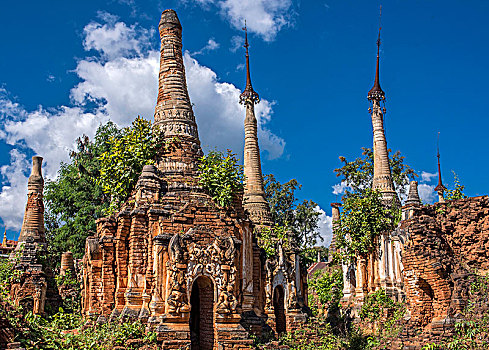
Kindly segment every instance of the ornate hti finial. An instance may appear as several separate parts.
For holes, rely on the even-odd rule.
[[[244,47],[246,50],[245,58],[246,56],[246,65],[247,75],[246,86],[244,90],[240,96],[240,103],[243,104],[247,102],[255,103],[259,103],[260,99],[258,94],[254,91],[252,86],[250,74],[249,53],[248,49],[249,45],[247,37],[247,33],[246,20],[243,29],[245,32],[245,42]]]
[[[379,26],[379,31],[377,43],[377,51],[376,72],[374,84],[372,88],[368,93],[368,99],[371,101],[375,100],[377,101],[381,101],[385,100],[385,94],[383,90],[382,90],[380,86],[379,73],[379,67],[380,47],[381,41],[380,37],[381,29],[381,11],[382,7],[380,5]]]
[[[438,184],[435,188],[434,190],[438,193],[440,202],[443,202],[443,194],[446,188],[445,187],[442,183],[441,170],[440,162],[439,143],[439,135],[440,133],[438,131],[437,150],[438,170],[438,176],[439,174]]]

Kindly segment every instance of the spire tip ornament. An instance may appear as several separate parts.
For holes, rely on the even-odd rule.
[[[377,42],[377,50],[376,71],[374,85],[368,93],[368,100],[373,101],[384,101],[385,99],[385,94],[383,90],[382,90],[380,86],[379,71],[380,49],[381,39],[380,34],[381,36],[381,16],[382,6],[380,6],[379,23],[379,30]]]
[[[245,21],[245,25],[242,29],[244,30],[245,34],[245,40],[244,49],[245,47],[246,69],[247,75],[246,82],[246,86],[243,92],[241,93],[239,103],[244,104],[248,102],[253,103],[259,103],[260,99],[258,94],[254,91],[252,86],[250,73],[249,52],[249,45],[247,37],[247,32],[246,19]]]

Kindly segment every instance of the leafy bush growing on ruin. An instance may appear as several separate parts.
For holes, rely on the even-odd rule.
[[[243,190],[243,179],[244,181],[243,167],[238,164],[238,159],[234,153],[229,149],[224,153],[216,150],[210,151],[207,155],[202,157],[199,167],[200,172],[199,177],[199,183],[207,189],[214,201],[224,208],[229,206],[237,193]]]
[[[452,170],[452,171],[454,178],[454,188],[452,189],[447,189],[445,199],[448,200],[454,200],[466,198],[468,197],[462,192],[465,188],[465,186],[461,184],[457,174]]]
[[[338,308],[340,301],[343,296],[343,281],[342,270],[338,265],[333,268],[316,272],[312,278],[308,280],[308,304],[314,315],[325,314],[329,310],[334,310]]]
[[[282,240],[282,245],[285,250],[290,249],[290,242],[288,234],[289,232],[288,228],[277,224],[272,227],[268,227],[264,226],[256,230],[256,235],[258,239],[258,245],[263,248],[267,256],[268,257],[272,257],[277,255],[277,243]]]
[[[362,321],[363,322],[369,324],[369,328],[373,330],[372,334],[367,338],[369,348],[389,348],[390,343],[399,335],[402,327],[400,322],[406,311],[406,307],[405,304],[397,302],[387,296],[383,289],[380,289],[375,292],[367,296],[361,308],[359,315]]]
[[[152,123],[138,116],[131,126],[122,129],[120,135],[110,137],[107,141],[108,149],[99,156],[100,166],[100,175],[97,180],[107,198],[110,198],[110,204],[105,214],[111,214],[117,211],[120,207],[122,203],[128,199],[135,186],[144,165],[154,164],[157,151],[163,146],[162,136],[158,128],[153,128]]]
[[[11,261],[8,259],[0,259],[0,299],[4,301],[9,301],[10,299],[9,292],[10,294],[10,288],[12,284],[18,282],[20,278],[21,274],[21,270],[15,268],[15,260]]]
[[[343,210],[340,215],[339,221],[335,223],[333,229],[335,230],[337,239],[337,248],[342,251],[342,258],[348,260],[352,261],[358,256],[367,256],[370,252],[375,252],[379,244],[378,238],[382,233],[391,231],[397,225],[399,218],[399,208],[388,209],[382,202],[381,194],[377,191],[368,189],[362,193],[349,196],[344,199]]]

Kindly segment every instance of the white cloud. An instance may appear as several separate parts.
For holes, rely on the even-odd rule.
[[[108,23],[103,24],[96,22],[92,22],[85,26],[84,31],[85,38],[83,44],[85,51],[94,50],[101,54],[104,58],[109,60],[117,57],[126,56],[140,55],[143,51],[149,47],[151,31],[135,26],[137,25],[128,26],[123,22],[116,22],[117,17],[106,13],[99,13],[99,17]]]
[[[230,51],[235,52],[239,49],[243,47],[244,43],[244,38],[243,36],[239,36],[235,35],[237,36],[232,36],[230,42],[231,40],[231,44]]]
[[[324,239],[321,241],[322,240],[317,240],[316,244],[318,245],[322,245],[328,247],[331,243],[333,233],[332,226],[332,217],[327,215],[326,215],[325,211],[318,206],[316,206],[315,210],[320,213],[319,218],[319,230],[320,236]]]
[[[342,194],[347,190],[351,190],[351,188],[347,183],[346,181],[341,181],[341,182],[332,186],[333,190],[333,194],[338,195],[338,194]]]
[[[234,28],[239,29],[243,27],[246,20],[248,30],[257,34],[267,41],[272,41],[283,27],[292,26],[295,13],[292,7],[292,0],[249,0],[245,1],[241,0],[193,0],[205,9],[210,9],[212,4],[218,7],[222,15]]]
[[[438,198],[436,192],[434,191],[435,185],[431,185],[422,183],[418,185],[418,192],[422,203],[433,204],[437,199]]]
[[[421,178],[422,182],[430,182],[439,175],[437,174],[439,173],[431,173],[424,171],[422,171],[421,174]]]
[[[221,45],[212,38],[210,38],[205,46],[198,51],[191,54],[194,56],[218,49],[220,46]]]
[[[23,218],[27,197],[27,171],[31,163],[27,159],[26,155],[15,149],[10,151],[10,164],[1,166],[0,169],[0,174],[2,178],[2,190],[0,193],[0,216],[3,220],[5,226],[10,229],[20,229]]]
[[[216,73],[207,67],[200,65],[198,61],[191,57],[189,53],[185,52],[184,59],[190,98],[193,103],[203,146],[214,147],[221,149],[231,148],[234,152],[241,154],[244,142],[244,132],[243,127],[245,111],[243,106],[239,104],[240,90],[232,84],[218,81]],[[263,99],[256,107],[255,111],[258,123],[258,130],[261,149],[268,152],[268,158],[273,159],[279,157],[284,153],[285,141],[271,132],[264,126],[271,120],[273,103]]]
[[[79,61],[74,71],[80,79],[79,83],[71,89],[70,94],[73,105],[50,108],[39,106],[36,110],[28,111],[10,98],[5,90],[0,88],[0,139],[16,148],[11,153],[11,163],[0,168],[2,179],[0,197],[0,216],[9,227],[20,229],[24,209],[27,179],[30,163],[26,158],[26,153],[34,153],[44,157],[44,176],[51,179],[55,178],[61,161],[68,161],[69,150],[74,149],[76,138],[84,134],[92,138],[97,127],[110,119],[120,126],[127,126],[138,114],[150,120],[153,116],[157,93],[159,62],[159,52],[149,49],[148,39],[149,31],[120,22],[112,15],[104,13],[99,16],[108,22],[103,24],[92,22],[84,28],[85,37],[84,44],[86,50],[95,50],[98,55],[87,57]],[[209,68],[201,65],[185,51],[184,60],[186,67],[188,87],[199,127],[199,132],[202,144],[221,149],[231,148],[238,154],[242,153],[244,134],[243,130],[244,108],[238,103],[240,90],[232,84],[219,81],[216,73]],[[256,109],[261,147],[272,158],[282,156],[286,142],[265,127],[272,117],[272,102],[263,99]]]

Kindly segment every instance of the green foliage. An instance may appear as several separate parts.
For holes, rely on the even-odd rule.
[[[342,182],[344,182],[352,189],[345,192],[345,198],[356,193],[361,194],[372,188],[374,167],[373,152],[371,148],[362,147],[362,157],[359,157],[352,161],[348,161],[345,157],[341,156],[339,158],[343,166],[334,170],[336,173],[337,177],[342,177]],[[401,155],[400,151],[393,152],[389,148],[389,163],[395,187],[399,194],[407,194],[408,186],[410,180],[414,180],[417,175],[414,170],[404,163],[405,157]]]
[[[308,289],[309,293],[308,297],[309,301],[308,305],[316,316],[319,313],[325,313],[326,310],[333,310],[339,308],[339,303],[343,295],[343,279],[341,267],[336,266],[335,268],[329,270],[317,271],[312,278],[308,280]]]
[[[102,125],[97,129],[94,139],[90,140],[86,135],[78,138],[76,150],[70,152],[70,162],[62,163],[56,180],[46,182],[44,196],[46,207],[45,217],[50,255],[55,257],[54,261],[59,261],[62,253],[68,250],[72,252],[75,258],[81,258],[84,252],[86,236],[96,231],[95,220],[115,211],[129,196],[144,165],[152,163],[157,150],[161,146],[160,133],[153,129],[150,122],[138,117],[131,126],[120,130],[112,121]]]
[[[344,199],[343,210],[340,215],[340,219],[333,227],[337,235],[337,246],[343,253],[343,258],[350,260],[354,259],[358,255],[366,256],[369,252],[374,252],[378,245],[377,237],[381,234],[391,230],[396,226],[400,216],[398,208],[388,209],[382,202],[380,192],[368,189],[361,193],[352,194]]]
[[[144,119],[138,116],[131,126],[122,129],[120,135],[116,135],[109,138],[107,142],[108,149],[97,157],[100,162],[100,175],[97,181],[104,193],[111,200],[105,214],[111,214],[118,210],[123,202],[127,200],[135,186],[144,165],[154,164],[157,151],[161,148],[163,144],[160,133],[157,128],[153,128],[151,122]]]
[[[260,247],[264,249],[267,256],[272,257],[277,254],[277,242],[282,241],[284,250],[290,249],[290,242],[288,234],[289,231],[287,227],[281,226],[276,224],[272,227],[267,227],[263,226],[256,230],[256,234],[258,239],[258,243]]]
[[[72,276],[71,270],[67,270],[64,275],[56,275],[55,278],[56,281],[58,286],[65,285],[65,286],[74,287],[78,287],[80,283],[76,280],[75,276]]]
[[[115,322],[98,325],[94,327],[83,327],[84,320],[78,315],[66,313],[61,308],[58,313],[46,319],[38,315],[34,315],[30,312],[24,317],[28,328],[17,335],[16,341],[20,341],[27,350],[55,350],[68,349],[73,350],[77,349],[84,350],[106,350],[111,349],[116,346],[124,346],[125,349],[136,349],[145,344],[156,344],[156,334],[152,332],[145,333],[145,327],[140,321],[130,322]],[[135,343],[132,346],[127,342],[132,339],[141,339],[141,343]]]
[[[238,160],[236,156],[229,148],[225,153],[218,151],[211,151],[205,156],[201,158],[199,181],[209,192],[213,199],[223,208],[228,207],[232,202],[235,195],[243,189],[243,167],[238,164]]]
[[[96,180],[100,173],[100,164],[98,157],[108,150],[108,139],[120,136],[120,131],[114,123],[109,122],[98,128],[93,141],[86,136],[78,138],[76,151],[70,152],[70,163],[62,163],[56,180],[46,182],[44,197],[46,207],[45,218],[50,255],[59,261],[62,253],[69,250],[73,252],[75,258],[82,258],[84,250],[86,237],[96,230],[95,220],[103,215],[103,211],[108,207],[109,201],[104,194],[101,187]]]
[[[290,350],[330,350],[343,349],[344,341],[334,335],[330,324],[323,321],[314,324],[312,323],[307,324],[299,329],[285,334],[281,337],[280,342],[284,345],[288,346]]]
[[[0,300],[10,301],[9,292],[10,294],[10,286],[14,283],[19,282],[21,274],[21,270],[15,269],[15,260],[11,261],[8,259],[0,259]]]
[[[468,197],[463,193],[465,186],[460,183],[459,179],[457,174],[452,170],[452,171],[454,178],[454,189],[447,189],[445,199],[448,200],[454,200],[466,198]]]
[[[452,350],[461,349],[485,349],[489,348],[489,314],[483,311],[489,309],[489,301],[487,297],[489,290],[489,275],[475,275],[473,280],[470,285],[469,292],[469,297],[465,308],[462,314],[463,319],[455,323],[455,333],[453,337],[440,344],[428,343],[422,349],[448,349]]]
[[[385,348],[389,348],[389,343],[399,335],[401,328],[400,322],[406,311],[406,306],[402,303],[396,302],[386,295],[385,291],[382,289],[379,290],[367,296],[361,308],[359,315],[362,321],[371,324],[374,330],[373,334],[367,338],[367,343],[370,348],[376,348],[380,347]]]
[[[296,205],[297,199],[294,192],[302,186],[294,179],[282,184],[272,175],[265,175],[265,192],[267,200],[270,206],[271,217],[273,222],[280,227],[287,227],[290,231],[291,245],[299,249],[302,259],[305,260],[306,265],[316,260],[313,248],[318,239],[322,239],[319,234],[319,217],[321,213],[317,210],[318,206],[315,202],[306,200]]]

